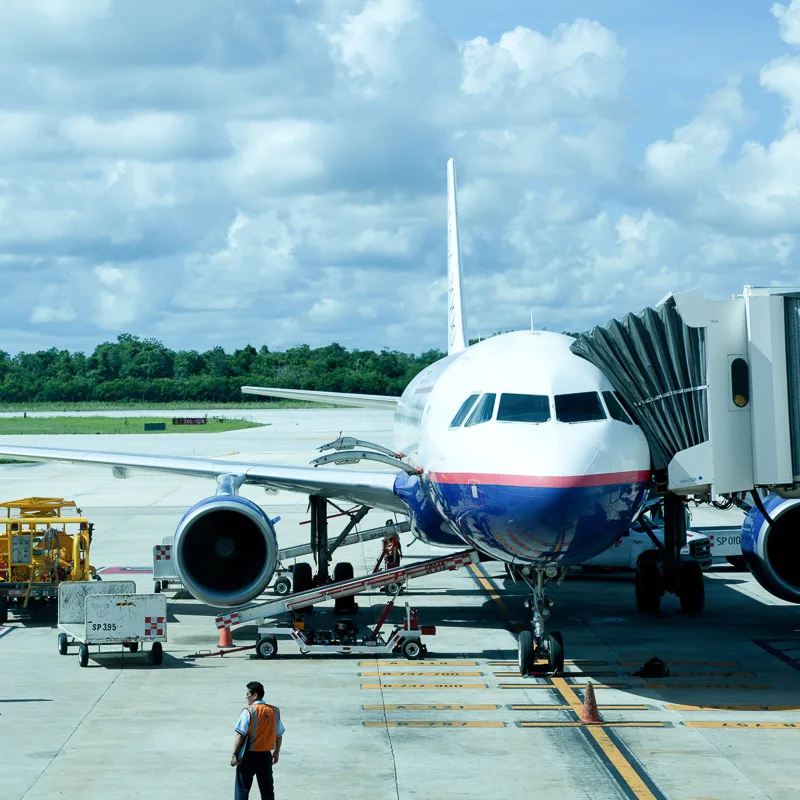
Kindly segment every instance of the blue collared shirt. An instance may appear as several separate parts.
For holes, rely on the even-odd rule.
[[[235,728],[236,732],[244,736],[246,736],[248,732],[251,718],[249,710],[246,707],[242,712]],[[278,719],[277,724],[276,734],[278,737],[282,737],[286,731],[281,719]],[[266,705],[265,701],[261,700],[255,700],[253,705],[261,704]]]

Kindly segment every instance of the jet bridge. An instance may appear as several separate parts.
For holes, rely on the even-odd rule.
[[[700,290],[668,295],[657,305],[584,333],[571,346],[572,351],[597,366],[612,383],[648,439],[657,491],[664,494],[665,541],[656,564],[642,564],[637,571],[637,604],[642,611],[656,611],[665,591],[676,592],[685,611],[700,611],[704,603],[702,581],[678,556],[686,538],[685,496],[729,496],[751,491],[754,505],[743,527],[742,546],[746,562],[763,586],[777,595],[800,603],[800,538],[794,535],[800,515],[800,487],[800,288],[758,288],[746,286],[741,294],[723,300],[706,299]],[[773,492],[763,503],[760,496]]]
[[[667,490],[681,495],[726,494],[749,491],[759,487],[791,493],[800,483],[800,289],[746,287],[741,295],[722,300],[705,299],[700,289],[668,296],[656,306],[611,322],[579,336],[571,349],[601,369],[621,395],[648,439],[656,478]]]

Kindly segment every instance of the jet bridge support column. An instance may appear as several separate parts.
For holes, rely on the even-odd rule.
[[[673,493],[669,493],[664,497],[664,575],[667,586],[677,584],[677,579],[680,562],[680,551],[685,546],[687,538],[686,529],[686,512],[684,499]]]

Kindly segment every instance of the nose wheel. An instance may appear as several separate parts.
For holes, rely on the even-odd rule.
[[[546,594],[545,588],[549,581],[559,573],[554,567],[532,569],[526,576],[522,570],[521,576],[531,588],[531,597],[527,604],[532,612],[531,628],[520,632],[518,640],[518,661],[520,674],[524,676],[535,671],[537,660],[547,660],[547,673],[554,674],[563,672],[564,664],[564,647],[562,634],[557,631],[546,633],[546,622],[550,615],[551,600]]]

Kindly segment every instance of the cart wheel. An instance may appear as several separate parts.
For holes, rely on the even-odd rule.
[[[161,588],[162,592],[168,590],[169,586],[169,581],[163,580],[161,582]]]
[[[154,586],[154,593],[158,594],[159,593],[160,593],[162,589],[162,585],[160,581],[155,581]]]
[[[162,646],[160,642],[154,642],[148,657],[149,662],[153,665],[157,666],[162,664],[163,658],[163,651]]]
[[[403,584],[399,582],[394,582],[387,584],[385,588],[388,595],[399,595],[403,587]]]
[[[63,656],[67,654],[68,648],[68,639],[67,634],[62,632],[58,636],[58,653]]]
[[[415,639],[407,639],[402,646],[402,652],[404,656],[410,660],[416,660],[420,658],[422,654],[422,646],[419,640]]]
[[[137,642],[129,642],[124,645],[129,649],[131,653],[135,653],[137,652],[139,647],[139,643]]]
[[[78,655],[79,663],[81,667],[85,667],[88,665],[89,657],[89,650],[87,644],[80,644],[78,651]]]
[[[273,586],[273,590],[275,594],[282,597],[288,595],[291,591],[291,583],[289,579],[285,577],[280,577],[275,582]]]
[[[0,625],[5,624],[8,620],[8,600],[4,597],[0,597]]]
[[[256,652],[258,657],[264,659],[271,659],[278,653],[278,644],[276,639],[271,637],[265,637],[259,639],[256,645]]]

